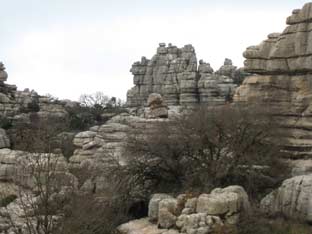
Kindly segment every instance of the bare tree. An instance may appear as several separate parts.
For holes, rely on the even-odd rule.
[[[14,233],[41,234],[51,234],[57,227],[58,220],[60,220],[64,212],[64,204],[68,201],[71,194],[75,191],[76,185],[76,179],[64,170],[65,161],[63,157],[48,153],[25,153],[25,155],[18,158],[18,163],[15,176],[14,181],[18,186],[18,197],[14,202],[7,205],[5,215],[10,228]]]
[[[145,184],[149,183],[153,189],[159,191],[179,189],[204,189],[208,190],[216,186],[222,186],[232,184],[242,184],[246,189],[255,194],[261,186],[273,186],[278,179],[276,172],[282,172],[283,168],[279,159],[280,151],[278,147],[272,143],[272,134],[277,134],[277,126],[266,112],[252,107],[237,107],[229,105],[224,107],[212,108],[203,107],[170,121],[159,122],[153,133],[145,133],[137,130],[129,134],[126,151],[129,159],[128,163],[129,173],[140,179],[140,183]],[[265,181],[263,185],[259,181]]]
[[[100,91],[98,91],[92,94],[82,94],[79,99],[80,103],[84,106],[89,107],[99,106],[103,108],[105,108],[109,102],[110,101],[110,97],[106,95],[102,92]]]

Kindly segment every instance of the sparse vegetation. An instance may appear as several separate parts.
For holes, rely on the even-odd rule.
[[[276,133],[277,129],[272,119],[261,110],[250,108],[240,108],[228,106],[212,109],[202,108],[171,121],[160,122],[153,131],[153,133],[133,132],[129,135],[126,153],[129,155],[128,168],[133,177],[140,178],[142,184],[148,183],[153,184],[152,191],[171,192],[175,190],[194,190],[198,189],[208,191],[213,188],[233,184],[242,185],[251,195],[258,196],[266,189],[276,186],[286,172],[284,165],[279,160],[279,148],[270,143],[271,135]]]

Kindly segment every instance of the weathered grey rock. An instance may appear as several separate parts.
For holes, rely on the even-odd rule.
[[[10,141],[7,135],[6,134],[5,130],[0,128],[0,149],[5,148],[9,148],[10,146]]]
[[[205,194],[201,195],[198,199],[196,212],[199,213],[205,213],[211,215],[223,215],[229,212],[232,213],[237,213],[241,209],[238,195],[235,193],[229,192],[231,193],[223,193],[215,195],[213,194]]]
[[[171,232],[168,233],[168,230],[166,229],[158,229],[156,225],[149,222],[148,218],[144,218],[144,219],[135,220],[119,226],[118,228],[118,232],[121,234],[166,234],[176,234]]]
[[[221,219],[217,216],[211,216],[204,213],[196,213],[198,214],[184,215],[179,216],[177,223],[177,226],[181,232],[181,233],[192,234],[205,234],[212,233],[215,228],[219,226],[223,226],[223,223]]]
[[[192,198],[188,199],[183,210],[182,209],[182,214],[184,214],[188,215],[196,212],[197,202],[198,198]]]
[[[163,100],[161,95],[157,93],[153,93],[149,95],[147,102],[148,107],[150,107],[152,109],[158,108],[160,106],[164,105]]]
[[[160,228],[166,228],[168,229],[174,227],[176,222],[177,217],[175,216],[177,215],[178,203],[177,199],[171,198],[168,198],[164,199],[159,202],[158,219],[158,224]]]
[[[119,227],[119,232],[126,234],[148,234],[152,233],[171,234],[183,233],[184,234],[206,234],[213,233],[225,224],[236,225],[239,221],[240,215],[244,212],[249,212],[250,208],[248,196],[243,188],[239,186],[230,186],[223,189],[219,188],[215,189],[209,194],[203,194],[198,197],[190,197],[189,195],[183,194],[179,195],[176,199],[166,194],[155,194],[151,199],[149,205],[149,218],[132,221]],[[157,220],[157,226],[149,222],[156,223]],[[211,215],[212,212],[216,215]]]
[[[249,214],[250,210],[250,206],[247,194],[243,188],[239,186],[230,186],[223,189],[219,188],[215,189],[209,194],[203,194],[199,196],[197,201],[196,208],[196,213],[203,213],[214,216],[225,216],[225,223],[235,224],[239,221],[239,217],[241,213]]]
[[[234,193],[238,194],[239,199],[238,203],[240,204],[239,206],[241,207],[240,212],[244,212],[244,213],[248,214],[251,212],[251,208],[249,200],[248,195],[243,187],[235,185],[234,185],[223,188],[217,188],[211,191],[211,194],[217,195],[219,194]]]
[[[285,180],[281,186],[276,190],[264,197],[261,202],[261,207],[262,211],[272,215],[277,214],[282,214],[287,217],[295,219],[299,219],[303,221],[312,222],[311,216],[312,212],[312,208],[311,204],[312,200],[312,175],[306,175],[304,176],[298,176]]]
[[[163,100],[161,95],[156,93],[153,93],[149,95],[147,102],[148,107],[145,111],[145,117],[150,119],[161,118],[168,118],[168,109],[169,109],[165,104]]]
[[[148,210],[148,216],[150,221],[154,222],[158,220],[159,208],[159,204],[162,200],[167,199],[173,199],[173,197],[169,195],[165,194],[154,194],[151,199],[149,203]]]
[[[152,132],[159,122],[169,120],[165,118],[157,118],[149,119],[124,113],[114,117],[101,126],[92,127],[88,131],[77,134],[74,139],[74,143],[77,148],[74,152],[74,155],[70,159],[70,164],[74,167],[80,167],[82,162],[91,159],[96,164],[100,164],[108,158],[114,158],[119,160],[121,164],[125,164],[127,159],[124,156],[124,147],[127,140],[127,135],[135,131],[141,130],[148,134]]]
[[[312,141],[311,137],[312,109],[311,103],[312,99],[311,83],[312,77],[312,62],[311,58],[312,54],[312,33],[311,35],[312,23],[309,21],[312,10],[312,3],[307,3],[301,10],[297,10],[287,19],[288,27],[281,33],[270,34],[267,39],[257,46],[250,46],[244,53],[246,60],[244,69],[254,75],[246,78],[242,85],[237,89],[234,98],[234,102],[243,103],[255,104],[270,111],[281,127],[278,138],[279,144],[283,146],[286,153],[290,153],[293,158],[311,158]]]
[[[31,188],[34,188],[34,179],[32,176],[32,169],[35,169],[37,165],[41,165],[43,167],[48,160],[51,159],[51,163],[55,168],[55,172],[58,176],[62,176],[64,183],[68,179],[73,179],[70,174],[66,174],[68,169],[66,160],[62,155],[50,154],[30,153],[22,151],[18,151],[7,149],[0,149],[0,180],[5,181],[13,182],[17,184],[22,184]]]
[[[200,103],[206,103],[210,94],[209,87],[199,84],[199,79],[204,80],[214,72],[210,65],[201,60],[197,69],[197,60],[195,50],[192,45],[186,45],[182,48],[178,48],[169,44],[168,48],[164,43],[161,43],[156,55],[150,60],[143,57],[140,62],[135,62],[130,70],[134,76],[134,83],[135,87],[128,91],[127,96],[127,106],[132,107],[147,106],[149,94],[157,93],[163,96],[165,102],[168,106],[177,105],[184,105],[188,106]],[[231,95],[236,87],[233,83],[232,77],[237,69],[231,65],[230,60],[226,59],[226,63],[220,70],[220,75],[216,74],[212,89],[218,90],[213,93],[214,97],[220,95],[219,102],[225,104],[223,91],[229,92],[229,86],[231,89]],[[212,82],[206,82],[207,86]],[[204,98],[200,98],[202,92]],[[221,81],[217,78],[222,76]],[[227,76],[227,78],[222,77]]]
[[[304,175],[307,175],[312,174],[312,160],[307,159],[305,160],[294,160],[290,161],[290,165],[292,169],[291,173],[292,177]]]

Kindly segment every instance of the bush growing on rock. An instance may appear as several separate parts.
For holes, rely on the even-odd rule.
[[[169,121],[161,121],[152,132],[140,132],[134,131],[129,134],[126,150],[128,161],[128,171],[142,184],[149,184],[152,189],[163,192],[171,192],[175,190],[209,190],[215,187],[221,187],[233,184],[241,185],[250,193],[254,195],[276,185],[286,171],[284,166],[279,159],[280,152],[278,147],[271,143],[271,136],[276,133],[276,125],[265,111],[250,107],[239,107],[226,106],[218,108],[210,109],[206,107],[202,107]]]
[[[115,115],[125,111],[123,104],[121,100],[114,97],[110,98],[101,92],[97,92],[93,94],[85,94],[81,95],[79,105],[68,107],[66,109],[69,114],[69,127],[71,130],[78,131],[76,130],[82,131],[87,129],[93,126],[102,124],[108,120]]]

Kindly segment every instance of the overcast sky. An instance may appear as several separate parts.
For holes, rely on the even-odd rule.
[[[194,44],[198,59],[203,59],[211,64],[215,70],[221,66],[225,57],[231,58],[236,66],[243,66],[242,54],[246,47],[258,44],[271,32],[281,32],[285,27],[285,21],[293,9],[301,8],[306,1],[302,0],[264,0],[260,1],[240,0],[220,0],[216,1],[206,0],[78,0],[0,0],[1,6],[1,26],[0,60],[5,63],[9,76],[8,83],[17,85],[19,89],[29,88],[37,91],[41,94],[49,93],[62,99],[66,98],[76,100],[83,93],[92,93],[96,91],[102,91],[108,95],[115,96],[125,99],[127,90],[132,86],[132,76],[129,71],[133,62],[140,60],[141,56],[150,58],[154,55],[159,42],[171,43],[180,47],[186,44]]]

